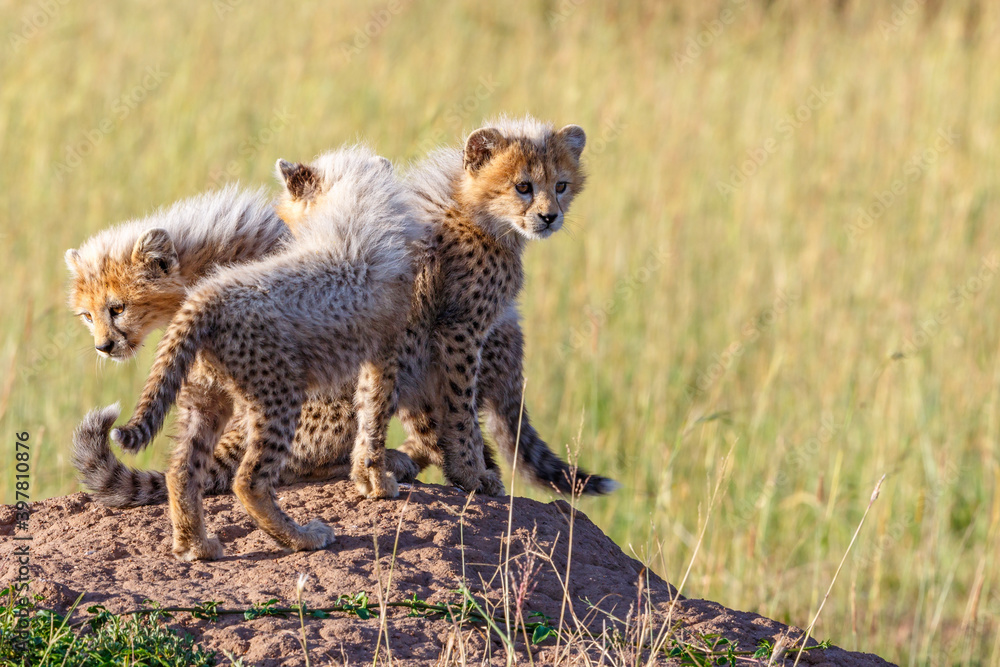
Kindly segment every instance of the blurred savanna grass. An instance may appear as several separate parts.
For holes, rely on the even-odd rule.
[[[685,592],[804,626],[821,599],[879,475],[890,476],[815,632],[840,645],[875,652],[904,664],[1000,663],[998,403],[997,244],[1000,26],[996,7],[980,2],[598,2],[267,4],[231,0],[83,4],[54,1],[1,3],[4,35],[0,74],[0,196],[3,204],[0,423],[13,455],[13,433],[31,432],[34,499],[78,491],[68,457],[71,430],[86,410],[118,400],[129,410],[150,365],[152,345],[126,367],[98,364],[85,331],[66,309],[63,252],[102,227],[232,180],[270,184],[276,158],[300,159],[362,137],[402,165],[436,145],[455,142],[497,112],[533,115],[586,128],[589,187],[575,203],[567,230],[529,249],[522,311],[527,340],[527,407],[555,450],[578,449],[580,464],[619,479],[625,487],[609,498],[583,500],[582,507],[613,538],[672,580],[682,576],[725,453],[736,442],[725,485]],[[162,467],[170,441],[163,436],[138,464]],[[0,481],[7,503],[15,498],[11,474]],[[518,480],[514,492],[549,497]]]

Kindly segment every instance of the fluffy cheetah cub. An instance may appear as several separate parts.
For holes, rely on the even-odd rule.
[[[127,452],[145,447],[158,431],[172,402],[178,400],[181,433],[167,477],[175,555],[184,560],[219,558],[222,543],[206,534],[202,506],[204,470],[223,428],[238,405],[246,419],[248,440],[232,488],[254,521],[283,546],[295,550],[323,548],[333,540],[333,530],[316,519],[302,528],[275,503],[274,487],[290,448],[302,407],[309,389],[346,386],[357,378],[358,431],[352,458],[352,476],[362,493],[370,497],[396,496],[396,481],[385,473],[385,433],[391,411],[400,329],[407,316],[413,273],[411,247],[423,237],[424,227],[411,213],[408,194],[395,178],[388,162],[357,146],[322,155],[311,167],[320,178],[310,214],[300,227],[298,240],[278,255],[256,262],[222,269],[198,284],[171,322],[159,346],[151,373],[130,421],[110,434]]]
[[[501,118],[470,134],[461,155],[462,169],[442,183],[442,163],[458,163],[454,152],[440,153],[427,167],[414,169],[407,177],[408,186],[425,202],[435,225],[433,258],[421,268],[405,345],[418,354],[401,362],[404,379],[401,389],[404,422],[415,421],[437,429],[437,441],[409,439],[402,449],[418,462],[441,460],[446,477],[454,483],[489,494],[503,494],[499,472],[483,444],[478,417],[483,349],[489,335],[514,307],[524,279],[522,256],[527,241],[547,238],[560,229],[573,198],[583,189],[585,177],[579,161],[587,139],[581,126],[568,125],[557,131],[549,124],[527,117],[520,119]]]
[[[411,436],[401,448],[421,467],[433,462],[442,466],[449,480],[466,488],[478,486],[485,493],[503,492],[498,467],[483,444],[477,412],[483,410],[495,438],[509,459],[516,448],[532,478],[561,490],[603,494],[616,487],[613,481],[578,470],[574,471],[549,450],[520,409],[522,351],[520,329],[517,325],[516,300],[524,279],[521,257],[527,241],[546,238],[560,229],[572,200],[584,187],[585,175],[579,161],[587,139],[582,128],[570,124],[558,130],[531,117],[516,119],[501,117],[469,135],[463,151],[445,150],[417,165],[405,178],[434,227],[434,251],[418,277],[414,311],[407,332],[406,351],[419,351],[415,358],[401,361],[401,417]],[[411,383],[414,377],[426,378],[421,383]]]
[[[500,119],[469,135],[463,150],[442,150],[416,166],[405,178],[433,232],[430,246],[421,259],[412,297],[412,306],[400,357],[399,398],[400,416],[412,435],[402,448],[417,464],[440,463],[449,482],[466,490],[501,496],[505,491],[496,462],[485,447],[479,424],[479,406],[483,392],[481,367],[484,347],[498,324],[510,324],[523,279],[522,254],[528,240],[546,238],[561,228],[565,211],[585,182],[579,159],[585,145],[585,132],[573,124],[556,131],[550,125],[530,118]],[[320,176],[307,166],[278,163],[289,187],[277,210],[296,236],[314,205]],[[537,437],[521,443],[533,446],[521,454],[535,471],[562,472],[568,468]],[[509,425],[514,416],[508,408],[500,419]],[[506,371],[514,375],[520,367],[520,359]],[[504,385],[491,373],[490,386]]]
[[[189,288],[219,266],[261,259],[290,238],[287,227],[274,212],[263,189],[251,191],[229,186],[221,190],[186,199],[146,217],[128,221],[97,233],[78,248],[67,250],[65,260],[72,279],[68,304],[93,334],[96,352],[101,356],[119,362],[131,359],[151,331],[168,324],[185,299]]]
[[[228,187],[189,198],[149,214],[102,230],[65,255],[70,274],[69,306],[92,333],[97,355],[119,362],[132,358],[152,329],[166,327],[196,283],[221,266],[254,261],[279,251],[290,238],[288,228],[275,212],[265,189],[250,190]],[[279,482],[283,485],[309,480],[348,476],[355,431],[352,391],[315,392],[304,405],[289,461],[284,465]],[[118,414],[101,412],[92,414],[75,429],[72,459],[86,488],[102,503],[120,508],[168,501],[164,473],[130,468],[116,458],[106,436]],[[229,493],[233,476],[242,459],[246,437],[243,415],[237,413],[230,421],[206,470],[205,493]],[[387,467],[398,481],[411,481],[419,471],[407,455],[393,449],[387,451]]]

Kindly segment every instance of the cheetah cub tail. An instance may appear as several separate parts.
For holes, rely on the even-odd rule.
[[[106,506],[117,507],[134,507],[165,502],[167,495],[163,473],[137,470],[120,462],[111,450],[108,433],[120,414],[120,405],[116,403],[101,409],[94,410],[87,414],[75,431],[73,437],[72,463],[79,472],[81,482],[94,498]]]
[[[126,451],[137,453],[149,444],[162,427],[166,416],[211,327],[213,312],[213,290],[199,290],[194,293],[174,317],[158,347],[155,361],[133,415],[126,425],[112,430],[109,436]]]

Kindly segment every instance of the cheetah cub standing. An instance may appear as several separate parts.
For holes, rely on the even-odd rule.
[[[325,153],[311,167],[319,179],[309,216],[299,228],[297,241],[272,258],[222,269],[198,284],[171,322],[159,346],[152,370],[131,420],[110,434],[126,451],[136,451],[147,445],[158,431],[172,402],[178,400],[181,432],[167,477],[175,554],[183,560],[219,558],[222,543],[206,534],[202,505],[205,470],[221,431],[237,407],[245,417],[248,439],[232,488],[255,522],[283,546],[295,550],[323,548],[333,540],[333,530],[317,520],[300,527],[275,502],[274,487],[290,448],[307,392],[314,388],[343,387],[357,379],[358,430],[352,457],[352,476],[362,493],[370,497],[396,496],[396,481],[385,473],[385,433],[391,410],[401,323],[406,320],[413,277],[412,246],[423,236],[424,226],[412,215],[407,192],[396,179],[388,162],[362,147]]]
[[[505,493],[499,469],[483,441],[478,418],[480,402],[485,393],[494,431],[501,433],[503,450],[512,455],[519,415],[512,406],[519,405],[520,387],[503,382],[503,374],[518,375],[522,359],[510,359],[511,350],[494,352],[511,362],[507,368],[497,367],[492,350],[485,387],[482,369],[484,348],[499,324],[509,333],[512,322],[517,334],[493,338],[499,344],[520,342],[516,319],[516,298],[523,282],[522,254],[528,240],[546,238],[561,228],[565,211],[585,182],[579,159],[585,145],[585,132],[574,124],[556,131],[549,125],[530,118],[515,120],[503,118],[469,135],[463,150],[441,150],[415,167],[405,178],[433,232],[429,247],[419,261],[410,315],[400,355],[399,396],[400,416],[411,436],[402,448],[418,464],[440,463],[449,482],[468,490],[497,496]],[[311,213],[320,179],[308,166],[278,163],[289,189],[276,209],[296,236]],[[520,455],[535,475],[569,486],[568,467],[531,431],[522,439]],[[599,477],[588,490],[599,492],[611,490],[613,482]]]
[[[523,282],[522,253],[527,240],[544,239],[560,229],[573,198],[584,188],[585,175],[579,161],[587,139],[582,128],[569,124],[556,132],[551,125],[528,117],[517,119],[501,117],[468,137],[463,152],[443,150],[408,173],[406,181],[436,228],[434,259],[422,271],[431,290],[419,300],[438,314],[431,331],[433,376],[428,387],[440,386],[445,403],[426,401],[426,394],[403,405],[401,416],[410,436],[401,448],[420,466],[441,464],[450,480],[459,481],[464,473],[454,467],[476,469],[480,450],[491,473],[500,473],[488,449],[483,448],[476,411],[482,411],[492,435],[508,460],[519,459],[520,469],[534,481],[568,493],[606,494],[619,486],[612,480],[571,467],[555,455],[532,427],[522,400],[523,341],[515,300]]]
[[[280,251],[290,238],[288,227],[275,213],[265,189],[244,190],[234,185],[179,201],[148,216],[130,220],[101,231],[64,255],[71,277],[68,304],[93,335],[97,355],[120,363],[134,357],[151,330],[167,326],[197,282],[221,266],[258,260]],[[280,484],[348,476],[355,431],[353,392],[327,390],[314,393],[303,407],[290,458],[282,470]],[[164,473],[130,468],[116,458],[106,436],[118,415],[101,411],[82,421],[75,432],[72,459],[86,488],[102,503],[112,506],[134,506],[168,501]],[[222,436],[206,471],[205,493],[227,493],[244,452],[245,430],[243,415],[236,413]],[[387,467],[399,482],[411,481],[419,471],[408,456],[392,448],[387,451]]]

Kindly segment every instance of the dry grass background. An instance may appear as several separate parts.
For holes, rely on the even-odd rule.
[[[301,159],[356,137],[367,137],[386,155],[403,162],[459,137],[495,112],[528,113],[587,128],[590,185],[576,202],[569,230],[530,248],[523,309],[527,339],[527,403],[541,432],[559,451],[578,439],[580,462],[624,482],[616,496],[583,502],[583,509],[618,542],[673,580],[683,574],[721,457],[735,440],[735,456],[686,592],[804,626],[819,602],[881,473],[890,477],[815,632],[843,646],[873,651],[903,664],[1000,663],[1000,576],[998,572],[1000,383],[997,270],[1000,14],[982,2],[620,2],[433,3],[398,0],[346,6],[238,2],[94,3],[0,2],[3,31],[0,96],[2,323],[0,327],[0,426],[13,459],[13,433],[30,431],[35,499],[77,490],[68,457],[70,432],[87,409],[120,399],[130,409],[150,363],[152,346],[125,368],[98,364],[85,331],[66,311],[62,253],[105,226],[230,180],[269,184],[275,158]],[[143,465],[162,465],[169,441],[162,437]],[[0,480],[6,502],[14,499],[12,473]]]

